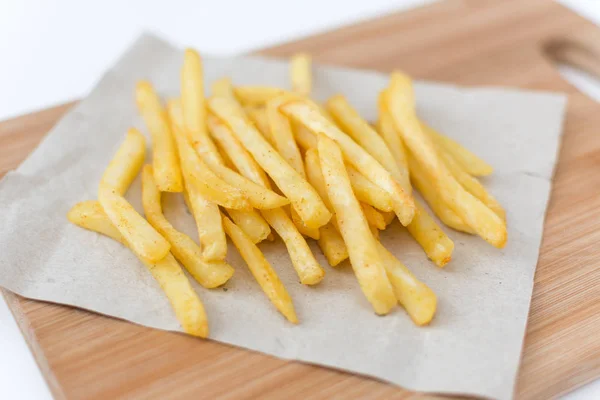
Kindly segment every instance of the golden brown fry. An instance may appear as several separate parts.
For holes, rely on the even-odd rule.
[[[275,230],[285,243],[288,252],[293,265],[302,284],[311,285],[317,284],[323,279],[325,272],[322,267],[318,264],[307,243],[291,220],[282,208],[269,210],[262,210],[261,213],[271,227]]]
[[[501,218],[505,221],[505,211],[496,199],[492,195],[488,193],[484,186],[480,183],[478,179],[466,172],[450,153],[440,149],[439,153],[444,162],[452,174],[461,185],[469,192],[489,208]]]
[[[202,254],[205,260],[224,260],[227,252],[227,244],[219,208],[216,204],[209,201],[204,197],[192,182],[192,177],[182,162],[182,169],[185,186],[185,198],[196,223],[200,243],[202,246]],[[173,100],[168,102],[168,110],[170,118],[172,131],[175,137],[184,137],[178,126],[174,121],[178,120],[178,116],[181,112],[181,107],[177,100]],[[198,153],[192,152],[196,157]]]
[[[285,114],[299,121],[315,133],[322,133],[335,140],[342,149],[346,160],[367,178],[387,192],[392,200],[394,210],[404,225],[409,224],[415,214],[415,208],[412,196],[406,193],[392,175],[367,152],[326,118],[318,109],[305,100],[292,100],[280,107]]]
[[[397,301],[394,295],[392,287],[387,277],[384,266],[376,246],[376,241],[371,233],[367,222],[361,210],[358,200],[354,197],[348,176],[345,169],[341,151],[334,141],[323,134],[319,134],[318,150],[321,167],[326,182],[329,198],[335,210],[335,213],[340,230],[348,249],[350,261],[363,292],[378,314],[386,314],[393,308]]]
[[[466,172],[473,176],[487,176],[493,173],[493,167],[458,143],[452,139],[439,133],[421,121],[421,127],[433,140],[436,144],[442,148],[453,157]]]
[[[224,181],[213,172],[204,161],[202,157],[193,149],[188,139],[180,130],[176,122],[180,120],[179,113],[180,108],[178,102],[173,100],[169,102],[169,112],[174,135],[177,145],[182,168],[184,175],[186,187],[193,186],[207,200],[227,208],[236,209],[243,209],[247,210],[251,209],[251,205],[247,197],[246,193]]]
[[[136,128],[130,128],[127,133],[125,140],[120,146],[118,150],[103,173],[101,180],[101,185],[112,187],[121,195],[125,194],[127,190],[141,169],[145,158],[146,145],[144,137]]]
[[[331,222],[320,228],[320,236],[318,243],[329,264],[333,267],[338,265],[349,257],[348,250],[346,245],[341,235]]]
[[[311,228],[306,225],[296,211],[292,208],[289,209],[290,213],[291,219],[294,224],[302,235],[306,236],[315,240],[318,240],[320,236],[319,228]]]
[[[233,88],[236,96],[242,105],[247,106],[264,106],[267,101],[282,94],[286,93],[286,91],[278,87],[258,86],[240,86]]]
[[[396,127],[408,149],[418,162],[431,174],[435,185],[445,202],[464,222],[472,228],[483,238],[496,247],[501,248],[505,245],[507,238],[506,225],[502,219],[475,197],[468,192],[459,184],[439,157],[431,137],[424,133],[417,118],[415,113],[414,94],[410,78],[396,71],[392,76],[389,92],[387,96],[387,103],[393,118]]]
[[[418,210],[417,214],[411,223],[406,227],[409,232],[421,246],[429,258],[439,267],[443,267],[450,261],[454,247],[454,243],[442,230],[419,202],[415,201]]]
[[[236,225],[242,229],[247,236],[256,244],[259,243],[267,238],[271,232],[271,230],[268,224],[264,219],[256,210],[246,211],[227,209],[227,212]]]
[[[248,120],[237,104],[230,99],[217,97],[209,99],[209,109],[229,126],[236,137],[253,156],[258,163],[269,175],[290,201],[293,207],[298,213],[306,225],[311,228],[318,228],[326,224],[330,220],[331,215],[316,192],[301,175],[290,166],[261,135]]]
[[[206,124],[206,118],[207,114],[204,93],[203,70],[201,58],[195,50],[186,48],[184,56],[184,61],[181,73],[181,106],[185,123],[185,133],[190,138],[192,147],[200,154],[206,154],[207,157],[215,157],[220,163],[219,155],[214,144],[208,134]]]
[[[361,208],[364,215],[368,223],[379,230],[384,230],[386,226],[385,220],[382,214],[381,214],[371,206],[365,203],[360,203]]]
[[[382,211],[379,213],[381,213],[384,219],[386,226],[390,224],[395,218],[396,217],[394,212],[386,212]]]
[[[290,61],[290,72],[293,90],[298,93],[307,96],[310,94],[312,87],[311,58],[309,54],[300,53],[293,56]]]
[[[319,155],[316,147],[308,150],[305,154],[305,160],[307,180],[315,189],[330,212],[334,212],[333,206],[329,198],[327,191],[327,186],[321,169]],[[334,220],[333,217],[331,223]]]
[[[214,288],[222,285],[230,279],[234,272],[233,268],[224,261],[214,261],[210,262],[203,259],[201,250],[191,238],[175,229],[164,217],[161,205],[161,194],[154,180],[152,165],[145,165],[142,176],[142,200],[145,216],[153,227],[171,243],[171,251],[176,258],[201,285],[207,288]]]
[[[404,264],[391,253],[379,242],[377,242],[379,253],[384,263],[388,277],[391,283],[398,301],[405,309],[415,324],[420,326],[428,324],[432,319],[435,313],[437,306],[437,299],[435,293],[425,284],[419,281]]]
[[[401,164],[397,163],[391,151],[382,137],[360,115],[348,102],[342,95],[332,96],[327,102],[326,106],[336,123],[386,169],[387,169],[395,180],[400,183],[404,191],[410,194],[410,185],[406,186],[406,182],[408,182],[408,171],[406,167]]]
[[[139,81],[136,87],[136,100],[138,108],[152,137],[152,162],[156,177],[156,183],[160,191],[169,192],[183,192],[183,181],[175,142],[170,127],[166,112],[160,101],[159,97],[150,83],[146,81]]]
[[[297,121],[292,120],[291,122],[293,129],[295,140],[302,150],[306,152],[309,148],[317,148],[317,136],[308,129]]]
[[[254,277],[261,287],[264,292],[275,307],[292,323],[298,323],[298,321],[291,298],[279,278],[258,247],[247,237],[243,231],[228,218],[223,215],[223,222],[226,232],[245,261]]]
[[[408,164],[405,147],[399,134],[396,130],[393,121],[386,104],[385,99],[385,91],[380,94],[378,101],[379,119],[378,125],[379,132],[383,138],[392,154],[394,159],[403,172],[402,178],[399,182],[407,193],[412,193],[411,183],[410,185]]]
[[[469,226],[451,209],[445,204],[443,199],[438,194],[432,183],[432,180],[427,173],[412,156],[408,155],[408,159],[411,179],[414,185],[435,214],[444,224],[453,229],[471,234],[475,233],[473,229]]]
[[[134,250],[110,221],[98,201],[86,201],[75,205],[68,213],[68,219],[73,223],[86,229],[91,230],[110,237],[129,247],[132,251],[144,264],[158,282],[169,300],[174,311],[185,332],[191,335],[206,338],[209,333],[208,322],[204,306],[191,286],[187,278],[176,261],[170,253],[157,262],[152,263],[147,261]]]
[[[266,109],[265,107],[245,107],[244,109],[246,113],[252,122],[259,131],[268,142],[271,146],[275,147],[275,141],[270,128],[268,119]]]
[[[301,176],[305,177],[304,167],[301,155],[293,134],[291,124],[287,117],[280,112],[279,108],[287,97],[277,97],[267,102],[266,111],[269,126],[273,139],[275,148],[290,166],[296,170]]]
[[[384,211],[393,211],[392,199],[387,192],[372,182],[350,165],[346,164],[346,169],[355,195],[359,201],[369,204],[378,209]]]

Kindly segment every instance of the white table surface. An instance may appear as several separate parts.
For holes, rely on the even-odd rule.
[[[149,29],[176,43],[192,46],[212,54],[233,54],[247,51],[393,11],[431,2],[431,0],[348,0],[344,1],[310,0],[297,1],[265,0],[242,1],[238,0],[157,1],[147,0],[89,2],[76,0],[0,0],[0,120],[81,97],[89,91],[103,71],[112,64],[141,31]],[[0,299],[0,399],[50,399],[51,395],[39,370],[6,304]],[[583,91],[600,100],[600,84],[592,78],[570,68],[561,67],[563,74]],[[600,0],[560,0],[596,23],[600,23]],[[587,385],[564,397],[569,400],[600,399],[600,380]]]

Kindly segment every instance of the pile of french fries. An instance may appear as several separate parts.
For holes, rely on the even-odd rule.
[[[439,268],[451,260],[454,244],[422,204],[413,197],[413,185],[439,219],[451,229],[477,235],[500,249],[507,239],[504,210],[476,178],[493,172],[488,164],[456,142],[420,122],[415,112],[415,97],[410,78],[401,72],[392,73],[389,85],[378,98],[378,120],[375,127],[365,120],[341,94],[333,97],[321,105],[310,99],[312,82],[310,57],[301,53],[291,58],[291,90],[273,87],[249,86],[234,87],[226,77],[213,83],[210,96],[206,99],[201,58],[195,50],[187,49],[181,73],[181,97],[163,103],[149,82],[139,82],[135,91],[136,102],[152,139],[152,165],[144,165],[146,141],[140,132],[132,127],[100,180],[97,201],[87,201],[74,205],[67,217],[72,223],[115,239],[129,248],[146,266],[165,292],[184,331],[194,336],[207,337],[209,333],[206,311],[180,265],[202,286],[209,289],[224,285],[235,273],[226,260],[228,236],[271,303],[292,323],[299,322],[289,293],[257,245],[264,240],[274,240],[273,229],[285,245],[301,284],[316,285],[324,279],[326,273],[311,251],[306,238],[315,239],[331,267],[339,267],[348,258],[363,293],[377,314],[387,314],[399,303],[417,325],[428,324],[434,316],[437,302],[434,292],[411,273],[409,269],[380,243],[378,234],[397,218]],[[199,243],[174,228],[162,213],[161,192],[181,192],[197,226]],[[123,196],[141,170],[144,219]]]

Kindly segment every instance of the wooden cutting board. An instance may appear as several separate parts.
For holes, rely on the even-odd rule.
[[[405,13],[388,16],[265,50],[261,54],[287,56],[297,51],[308,51],[320,62],[387,71],[399,67],[418,78],[470,85],[502,85],[568,92],[569,102],[564,138],[545,226],[516,397],[522,399],[547,399],[600,376],[600,194],[600,106],[563,80],[555,69],[554,60],[565,60],[600,76],[600,30],[572,12],[550,1],[450,0]],[[146,328],[72,308],[30,300],[5,292],[5,296],[55,397],[59,399],[165,398],[246,399],[258,398],[369,399],[414,398],[422,396],[379,381],[325,368],[281,360],[261,354],[217,343]],[[18,165],[71,105],[64,105],[0,123],[0,176]]]

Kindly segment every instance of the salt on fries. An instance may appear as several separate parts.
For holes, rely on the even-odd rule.
[[[131,128],[101,177],[97,199],[76,204],[67,215],[70,222],[123,243],[140,259],[161,286],[185,332],[205,338],[209,332],[206,311],[179,264],[205,289],[217,288],[232,279],[235,270],[226,262],[228,236],[272,305],[291,323],[299,323],[290,295],[258,246],[263,240],[274,240],[274,232],[282,239],[301,285],[317,285],[327,274],[310,249],[306,237],[315,239],[330,266],[340,268],[350,263],[362,291],[376,314],[387,314],[399,303],[417,326],[430,324],[438,307],[435,293],[379,242],[379,236],[397,217],[436,266],[443,267],[451,260],[455,245],[413,193],[419,192],[436,216],[447,226],[466,233],[475,233],[497,247],[503,247],[507,239],[505,210],[476,177],[492,174],[492,167],[457,142],[426,125],[416,115],[415,98],[410,79],[400,72],[392,73],[390,83],[377,98],[378,114],[375,126],[365,120],[343,95],[335,95],[321,105],[310,99],[313,82],[311,59],[306,53],[293,56],[290,63],[290,89],[266,86],[234,86],[227,77],[211,82],[212,97],[206,98],[202,60],[194,49],[186,49],[181,70],[181,99],[170,99],[165,107],[149,81],[139,81],[135,91],[136,104],[152,139],[152,163],[142,169],[142,204],[146,220],[123,196],[142,168],[146,152],[146,141],[138,130]],[[162,212],[161,192],[180,192],[197,225],[199,243],[175,229]]]

